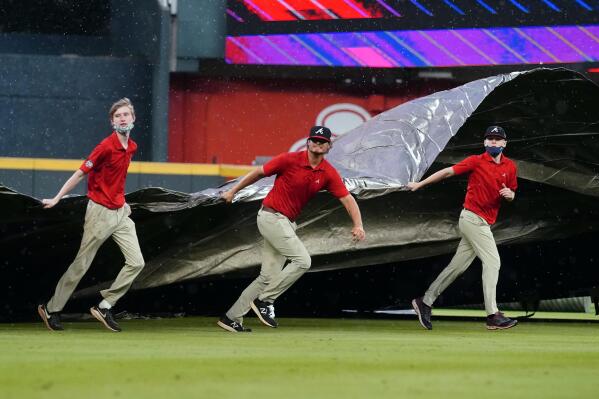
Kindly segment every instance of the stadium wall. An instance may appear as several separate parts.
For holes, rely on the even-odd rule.
[[[168,61],[170,15],[157,1],[139,2],[132,0],[109,0],[110,16],[106,34],[91,36],[64,33],[8,32],[0,33],[0,110],[0,156],[16,157],[83,158],[110,130],[107,113],[111,104],[122,96],[131,98],[136,108],[137,119],[134,137],[139,144],[138,159],[149,161],[165,161],[167,156]]]
[[[409,100],[451,87],[451,82],[427,82],[410,84],[401,89],[380,93],[356,90],[355,87],[344,88],[334,81],[263,79],[231,80],[223,78],[203,78],[180,74],[172,74],[171,79],[169,106],[169,161],[185,162],[245,164],[259,163],[279,153],[295,149],[304,144],[303,140],[312,125],[321,124],[330,127],[333,133],[339,136],[374,116]]]

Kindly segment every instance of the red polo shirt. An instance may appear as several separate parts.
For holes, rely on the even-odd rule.
[[[495,223],[502,200],[499,192],[503,187],[503,183],[507,187],[514,191],[517,189],[517,168],[513,161],[509,159],[502,154],[500,158],[500,163],[496,163],[490,155],[486,152],[482,154],[470,156],[452,167],[456,175],[458,175],[469,172],[467,192],[465,199],[464,207],[480,216],[484,219],[491,225]]]
[[[84,173],[88,174],[88,197],[93,201],[110,209],[117,209],[122,207],[125,202],[125,181],[129,164],[133,155],[136,151],[138,145],[132,140],[128,138],[128,145],[127,149],[123,148],[115,131],[111,135],[106,138],[95,148],[87,159],[83,163],[80,168]]]
[[[294,221],[299,215],[306,203],[321,190],[326,190],[338,198],[346,197],[349,193],[336,169],[325,159],[314,169],[309,163],[307,150],[298,152],[280,154],[265,164],[263,169],[266,176],[277,175],[272,189],[263,201],[263,205],[274,209]]]

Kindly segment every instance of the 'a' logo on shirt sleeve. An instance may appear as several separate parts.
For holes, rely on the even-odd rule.
[[[90,160],[88,160],[85,162],[85,166],[90,169],[93,167],[93,162]]]

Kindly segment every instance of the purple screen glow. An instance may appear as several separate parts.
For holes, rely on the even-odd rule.
[[[391,68],[398,67],[446,67],[527,64],[550,64],[592,62],[599,61],[599,25],[552,26],[422,30],[317,33],[228,36],[226,43],[226,61],[231,64],[361,67]]]

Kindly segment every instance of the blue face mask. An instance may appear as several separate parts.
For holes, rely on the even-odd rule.
[[[112,126],[114,130],[123,135],[128,133],[132,130],[134,126],[133,122],[129,124],[123,127],[122,127],[119,125],[115,124]]]
[[[485,147],[487,152],[491,157],[495,157],[502,153],[504,147],[497,147],[491,146],[487,146]]]

